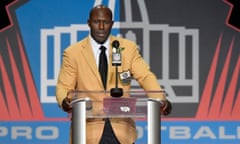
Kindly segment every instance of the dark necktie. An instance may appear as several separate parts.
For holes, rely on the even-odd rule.
[[[104,129],[100,142],[100,144],[120,144],[113,131],[109,118],[106,118],[105,120],[105,124]],[[101,77],[102,82],[105,90],[106,90],[107,75],[108,71],[108,66],[107,57],[105,52],[106,48],[103,46],[100,47],[101,52],[99,58],[99,70]]]
[[[105,90],[106,90],[107,75],[108,71],[108,66],[107,57],[105,53],[106,48],[103,46],[100,47],[101,52],[99,58],[99,70],[101,77],[102,82]]]

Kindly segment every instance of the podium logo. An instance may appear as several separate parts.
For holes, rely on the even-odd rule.
[[[122,112],[130,112],[131,111],[130,107],[126,106],[121,106],[120,109]]]

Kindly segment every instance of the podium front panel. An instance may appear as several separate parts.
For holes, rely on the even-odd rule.
[[[71,103],[73,107],[72,120],[74,127],[72,132],[73,134],[73,144],[86,144],[86,119],[91,118],[129,118],[138,119],[138,118],[147,120],[148,130],[148,144],[156,143],[160,143],[160,113],[161,101],[156,99],[148,98],[152,96],[156,98],[158,94],[162,94],[162,91],[134,91],[124,92],[123,97],[118,98],[112,97],[108,91],[75,91],[71,94],[73,94],[73,99]]]

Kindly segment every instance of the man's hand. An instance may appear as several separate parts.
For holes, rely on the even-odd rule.
[[[72,112],[72,107],[70,103],[71,103],[72,97],[71,92],[73,91],[69,91],[67,94],[67,98],[66,96],[62,103],[62,109],[66,112]]]
[[[71,112],[72,111],[72,107],[70,103],[70,101],[67,97],[63,100],[62,105],[62,109],[66,112]]]
[[[170,102],[171,101],[166,100],[162,100],[161,113],[163,115],[169,115],[170,114],[172,110],[172,106]]]

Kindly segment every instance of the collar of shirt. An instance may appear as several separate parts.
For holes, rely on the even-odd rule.
[[[99,56],[101,51],[100,48],[102,45],[106,47],[106,52],[105,50],[107,58],[108,62],[109,60],[109,54],[110,40],[109,38],[106,40],[104,44],[100,44],[95,41],[92,37],[93,36],[89,35],[91,47],[92,47],[93,53],[96,61],[97,67],[99,64]]]

